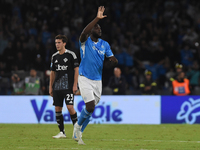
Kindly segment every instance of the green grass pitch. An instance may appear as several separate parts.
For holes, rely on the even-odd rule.
[[[63,139],[54,139],[51,137],[59,132],[58,128],[56,124],[46,125],[48,124],[0,124],[0,150],[116,150],[170,150],[200,150],[200,125],[175,124],[151,125],[117,125],[89,124],[83,134],[83,140],[87,145],[79,145],[72,139],[73,125],[65,125],[65,127],[67,138]]]

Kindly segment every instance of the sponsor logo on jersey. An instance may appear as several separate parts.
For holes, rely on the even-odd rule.
[[[76,62],[75,61],[74,66],[78,66],[80,64]]]
[[[94,46],[91,47],[99,53],[99,54],[104,55],[105,54],[105,50],[101,51]]]
[[[58,64],[56,71],[63,70],[67,70],[68,66],[60,65]]]

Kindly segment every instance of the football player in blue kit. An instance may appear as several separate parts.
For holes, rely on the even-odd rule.
[[[79,40],[80,47],[81,61],[79,68],[79,72],[78,81],[80,92],[83,99],[86,107],[82,109],[78,122],[74,125],[73,138],[74,140],[78,141],[78,145],[79,144],[85,145],[82,139],[82,134],[85,128],[88,124],[90,120],[90,118],[95,108],[95,105],[97,105],[100,99],[102,90],[102,73],[104,58],[104,56],[108,57],[111,66],[115,66],[118,62],[116,58],[114,56],[110,47],[109,43],[100,38],[102,33],[101,31],[101,27],[96,23],[101,19],[102,19],[106,17],[107,16],[103,14],[105,10],[104,6],[100,6],[98,9],[97,15],[95,19],[90,22],[84,29],[81,34]]]

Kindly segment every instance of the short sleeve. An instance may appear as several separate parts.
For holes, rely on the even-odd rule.
[[[56,71],[56,70],[53,60],[53,56],[51,59],[50,70],[52,71]]]
[[[114,55],[113,54],[109,44],[106,42],[105,41],[106,48],[106,52],[105,50],[106,57],[110,57]]]
[[[79,67],[79,62],[77,57],[75,53],[73,55],[73,66],[74,68]]]

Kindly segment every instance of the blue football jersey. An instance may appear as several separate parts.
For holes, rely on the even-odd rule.
[[[92,41],[90,37],[88,37],[88,38],[86,41],[82,43],[79,41],[80,46],[81,62],[79,68],[79,75],[82,75],[92,80],[101,80],[102,78],[102,72],[103,66],[104,56],[109,57],[113,56],[113,54],[110,48],[110,45],[105,41],[99,38],[97,42]]]

